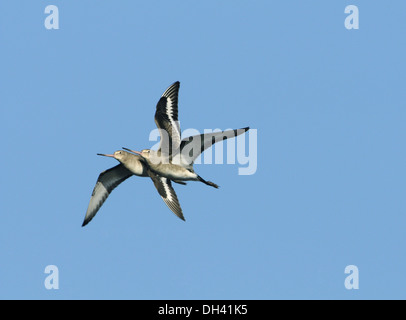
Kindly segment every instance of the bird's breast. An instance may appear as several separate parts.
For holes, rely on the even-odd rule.
[[[145,165],[138,160],[136,161],[132,161],[125,163],[123,163],[126,168],[131,171],[134,175],[141,176],[148,176],[147,171]]]

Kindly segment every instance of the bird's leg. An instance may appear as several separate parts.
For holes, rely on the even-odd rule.
[[[207,181],[202,178],[198,175],[197,177],[199,181],[200,181],[206,184],[207,185],[211,186],[218,189],[219,187],[218,185],[210,181]]]
[[[180,181],[171,180],[174,181],[172,182],[183,185],[187,185],[187,183]]]

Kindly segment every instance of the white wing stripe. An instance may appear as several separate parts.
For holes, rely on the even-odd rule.
[[[167,197],[168,201],[173,202],[172,192],[171,191],[168,185],[167,180],[166,178],[162,177],[160,177],[162,184],[165,190],[166,195],[166,199]]]

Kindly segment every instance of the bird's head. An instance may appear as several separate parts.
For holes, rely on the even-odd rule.
[[[125,161],[129,156],[130,154],[127,152],[122,150],[118,150],[112,154],[98,154],[99,156],[103,156],[115,158],[117,160],[121,162]]]

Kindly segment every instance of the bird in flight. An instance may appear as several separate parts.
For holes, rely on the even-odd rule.
[[[112,154],[99,154],[97,155],[115,158],[120,164],[103,172],[99,176],[94,188],[82,226],[86,225],[91,221],[110,194],[118,185],[130,177],[134,175],[142,177],[150,177],[152,180],[159,194],[167,205],[180,219],[185,220],[176,194],[171,184],[171,180],[157,175],[153,172],[140,160],[140,156],[120,150]]]
[[[160,145],[158,150],[145,149],[140,152],[126,148],[123,149],[139,155],[143,158],[144,163],[154,172],[159,175],[175,181],[199,181],[218,189],[218,185],[210,181],[206,181],[196,173],[193,168],[193,164],[196,158],[205,150],[210,147],[215,143],[230,138],[235,137],[249,130],[249,127],[233,130],[203,134],[189,137],[185,139],[181,140],[181,132],[178,117],[178,95],[180,83],[175,81],[163,94],[157,104],[155,115],[155,121],[160,133]]]

